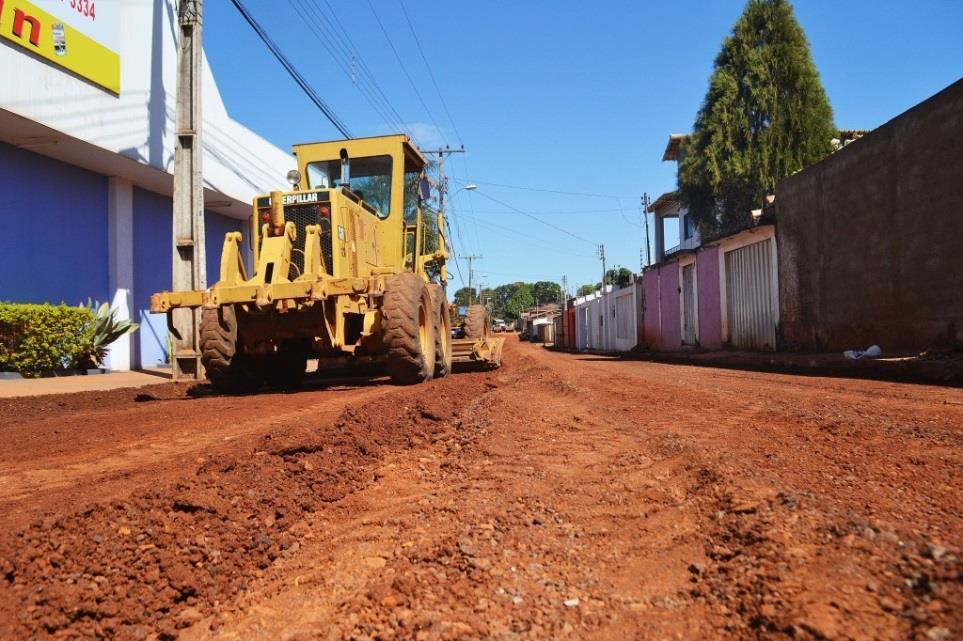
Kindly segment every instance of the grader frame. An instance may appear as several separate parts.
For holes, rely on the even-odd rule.
[[[450,372],[453,357],[449,310],[445,294],[447,249],[443,212],[436,213],[437,241],[428,243],[427,224],[425,159],[405,135],[396,135],[298,145],[293,148],[298,168],[290,174],[293,189],[259,196],[253,200],[250,231],[254,270],[247,276],[240,232],[227,232],[222,248],[219,280],[205,291],[163,291],[151,297],[151,311],[168,314],[168,327],[176,335],[170,316],[175,308],[203,308],[200,342],[203,363],[214,386],[230,392],[256,389],[262,381],[289,386],[300,381],[307,358],[318,358],[320,363],[385,363],[395,383],[416,383]],[[360,179],[352,181],[352,165],[359,167]]]

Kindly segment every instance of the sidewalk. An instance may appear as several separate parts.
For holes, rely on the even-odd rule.
[[[846,358],[840,353],[767,353],[723,350],[707,352],[650,352],[646,351],[619,353],[605,352],[584,352],[624,359],[697,366],[772,372],[806,376],[819,376],[867,379],[963,387],[963,358],[925,359],[918,356],[903,355],[853,361]]]
[[[0,398],[61,394],[92,391],[102,391],[130,387],[138,387],[171,381],[170,369],[154,368],[149,370],[114,372],[103,374],[24,379],[0,380]]]
[[[963,386],[963,359],[924,359],[917,356],[898,356],[852,361],[837,353],[804,354],[800,353],[765,353],[734,351],[712,352],[650,353],[627,356],[660,362],[760,371],[768,371],[801,375],[856,378],[954,386]]]

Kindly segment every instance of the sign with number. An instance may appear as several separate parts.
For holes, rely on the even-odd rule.
[[[120,65],[119,46],[120,2],[114,0],[0,0],[0,37],[66,70],[116,94],[120,93]]]

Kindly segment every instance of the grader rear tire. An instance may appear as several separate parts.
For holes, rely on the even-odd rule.
[[[490,336],[491,330],[487,309],[484,305],[472,305],[468,307],[465,319],[464,329],[466,338],[476,339]]]
[[[207,378],[216,390],[223,393],[247,393],[256,391],[261,385],[262,380],[245,356],[237,352],[237,320],[233,307],[220,307],[216,309],[203,309],[200,330],[201,361],[205,369]]]
[[[435,347],[435,361],[434,378],[442,378],[448,375],[452,370],[452,341],[450,307],[443,290],[438,284],[428,284],[433,300],[433,307],[436,311],[436,321],[435,332],[436,336]]]
[[[431,379],[435,371],[435,345],[436,309],[428,286],[418,274],[402,273],[388,279],[383,299],[384,341],[387,348],[386,364],[392,383],[405,385],[420,383]]]

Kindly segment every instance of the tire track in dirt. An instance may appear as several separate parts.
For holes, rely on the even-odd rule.
[[[199,465],[182,466],[182,476],[110,501],[92,503],[78,512],[61,512],[0,537],[0,638],[63,636],[79,638],[175,638],[179,630],[224,607],[246,591],[253,580],[309,532],[303,520],[371,481],[371,466],[389,452],[422,446],[440,432],[439,422],[452,416],[460,403],[484,390],[483,378],[466,378],[447,391],[451,404],[437,397],[447,380],[416,388],[396,389],[371,402],[348,406],[334,424],[296,412],[274,422],[289,423],[263,430],[252,450],[214,456]]]
[[[384,386],[331,386],[317,391],[310,388],[295,394],[266,393],[254,396],[205,396],[205,387],[192,388],[187,385],[165,384],[151,387],[78,394],[0,400],[0,412],[9,411],[12,419],[0,430],[0,528],[18,529],[38,517],[87,501],[127,495],[139,486],[150,486],[167,477],[179,478],[186,466],[254,447],[259,436],[282,425],[295,425],[303,420],[334,423],[348,402],[363,403],[390,390]]]
[[[456,376],[418,388],[397,390],[340,416],[335,431],[313,423],[278,426],[247,450],[184,470],[180,483],[61,515],[63,532],[52,522],[31,526],[27,542],[0,535],[0,558],[19,562],[0,597],[0,623],[17,613],[11,631],[47,636],[50,624],[78,637],[203,639],[646,639],[952,639],[963,630],[961,413],[941,401],[956,390],[884,383],[775,376],[562,355],[510,341],[500,372]]]

